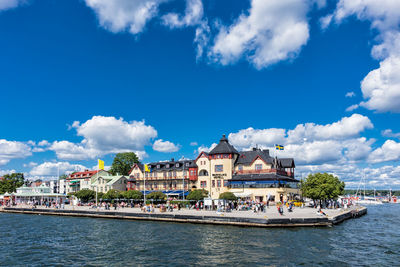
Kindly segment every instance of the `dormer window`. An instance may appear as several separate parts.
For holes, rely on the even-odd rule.
[[[166,164],[168,165],[165,167],[170,168],[170,164]]]
[[[189,165],[189,163],[184,164],[188,167]]]
[[[177,162],[176,167],[179,167],[179,163],[178,164]]]
[[[158,163],[157,168],[158,169],[160,169],[160,165]]]

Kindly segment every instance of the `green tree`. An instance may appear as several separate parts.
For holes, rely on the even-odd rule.
[[[208,191],[203,189],[196,189],[191,191],[186,198],[188,200],[202,200],[206,197],[208,196]]]
[[[139,163],[139,159],[135,153],[133,152],[127,152],[123,153],[118,153],[115,157],[112,164],[110,171],[112,175],[118,175],[116,174],[123,175],[129,175],[129,173],[134,163]]]
[[[231,192],[225,192],[223,193],[222,193],[219,195],[219,199],[232,200],[237,200],[237,197]]]
[[[122,197],[121,193],[122,192],[114,189],[109,190],[107,193],[105,193],[103,197],[104,199],[108,199],[112,200],[121,198]]]
[[[67,179],[68,175],[64,174],[63,174],[59,176],[59,180]]]
[[[130,191],[126,191],[122,192],[122,197],[126,199],[143,199],[143,193],[139,191],[135,190],[128,190]]]
[[[96,192],[92,190],[88,189],[82,189],[74,194],[75,196],[83,202],[85,202],[85,203],[91,200],[94,200],[96,195]]]
[[[301,189],[303,196],[307,197],[315,201],[319,200],[321,205],[321,200],[337,199],[338,196],[344,194],[345,183],[339,180],[339,178],[327,173],[314,173],[316,174],[311,174],[307,177],[305,181],[301,181]]]
[[[3,176],[5,178],[2,180],[0,180],[0,194],[3,194],[7,192],[9,193],[16,192],[16,189],[24,184],[24,174],[22,173],[13,173],[11,174],[7,174]]]
[[[149,199],[165,199],[166,197],[166,195],[160,191],[155,191],[153,192],[152,192],[146,195],[146,198]]]

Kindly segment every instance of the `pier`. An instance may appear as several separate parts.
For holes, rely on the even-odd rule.
[[[359,206],[353,207],[346,210],[323,210],[328,216],[321,216],[316,213],[316,209],[310,208],[298,208],[291,212],[285,212],[284,215],[279,215],[274,206],[268,209],[266,213],[255,213],[251,211],[242,211],[224,212],[218,213],[214,211],[205,211],[189,210],[183,209],[178,211],[168,212],[160,212],[157,210],[153,213],[143,212],[136,208],[127,208],[116,210],[98,210],[87,207],[76,207],[70,206],[65,209],[38,208],[18,207],[4,207],[0,209],[0,212],[24,214],[85,217],[115,219],[154,221],[184,223],[223,225],[250,227],[303,227],[330,226],[338,224],[346,220],[360,217],[367,214],[367,208]]]

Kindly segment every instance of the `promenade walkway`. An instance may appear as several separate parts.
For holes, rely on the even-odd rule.
[[[324,209],[322,210],[327,216],[322,215],[317,213],[317,209],[308,207],[301,208],[299,207],[294,207],[292,212],[288,212],[287,208],[284,208],[284,214],[281,216],[275,206],[268,207],[265,212],[260,212],[256,213],[252,211],[238,211],[234,210],[230,212],[221,212],[206,210],[202,210],[188,209],[184,208],[180,210],[174,209],[174,212],[160,212],[158,208],[154,208],[154,212],[150,213],[141,211],[140,208],[117,208],[115,211],[112,206],[109,211],[102,207],[97,209],[87,206],[78,206],[66,205],[64,210],[85,211],[107,211],[121,213],[122,216],[125,213],[152,214],[184,215],[189,216],[197,216],[201,217],[208,216],[214,216],[229,217],[240,218],[279,219],[286,218],[291,219],[314,218],[322,218],[326,217],[330,218],[338,216],[344,213],[350,212],[351,210],[361,208],[358,206],[354,206],[346,210],[342,209]],[[36,209],[44,209],[55,210],[52,208],[47,208],[44,206],[37,206]],[[25,205],[18,205],[17,208],[31,208],[31,206]]]

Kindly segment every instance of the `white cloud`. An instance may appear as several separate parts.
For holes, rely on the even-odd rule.
[[[309,26],[307,20],[307,13],[310,8],[309,2],[304,0],[252,0],[250,9],[247,14],[242,14],[231,27],[220,26],[220,30],[210,51],[210,57],[215,61],[223,65],[227,65],[235,62],[244,55],[256,68],[260,69],[283,60],[291,59],[297,56],[301,49],[307,42],[309,38]]]
[[[395,133],[390,129],[386,129],[382,131],[382,136],[386,137],[395,138],[400,138],[400,133]]]
[[[191,141],[190,146],[198,146],[198,143],[196,142],[192,142]]]
[[[203,5],[201,0],[186,0],[186,8],[184,16],[181,16],[176,13],[169,13],[163,16],[162,17],[163,24],[171,28],[178,28],[191,26],[200,24],[203,16]]]
[[[349,117],[343,117],[340,121],[332,123],[333,124],[320,125],[313,123],[300,124],[295,127],[295,129],[288,131],[288,142],[293,143],[300,142],[304,140],[305,137],[308,140],[316,140],[345,139],[359,135],[364,130],[373,128],[373,124],[368,117],[358,114],[354,114]]]
[[[4,165],[8,163],[10,160],[18,158],[24,158],[32,155],[31,147],[27,144],[22,142],[14,141],[8,141],[4,139],[0,139],[0,165]]]
[[[1,170],[0,168],[0,176],[2,176],[8,174],[16,173],[16,170],[12,169],[13,170]]]
[[[127,30],[134,35],[142,32],[147,22],[158,14],[158,6],[162,3],[168,0],[85,0],[88,7],[92,8],[95,12],[99,20],[101,26],[115,33]]]
[[[392,0],[340,0],[334,12],[321,20],[323,28],[329,25],[333,20],[337,23],[342,23],[345,18],[355,15],[359,20],[371,22],[371,28],[379,32],[375,40],[379,43],[373,46],[371,54],[376,59],[381,60],[379,68],[371,71],[363,80],[361,84],[361,88],[365,101],[361,102],[360,106],[379,112],[400,112],[400,79],[397,74],[400,70],[400,1]]]
[[[38,163],[34,162],[30,162],[27,164],[23,164],[23,167],[34,167],[38,165]]]
[[[380,67],[370,72],[364,79],[361,84],[363,96],[368,100],[359,104],[368,109],[375,110],[381,112],[385,112],[389,111],[394,112],[400,112],[400,57],[394,56],[390,56],[380,63]]]
[[[18,6],[22,3],[26,1],[22,0],[1,0],[0,3],[0,11],[17,7]]]
[[[218,144],[214,143],[209,147],[202,145],[199,147],[198,146],[197,152],[199,153],[203,152],[207,152],[207,153],[211,151],[211,150],[217,146],[217,145]]]
[[[360,106],[358,104],[354,104],[352,105],[348,107],[347,107],[345,111],[347,112],[351,112],[358,108]]]
[[[355,92],[347,92],[345,96],[345,97],[350,98],[354,97],[356,95]]]
[[[29,173],[30,175],[35,176],[57,176],[57,174],[61,175],[63,174],[67,174],[71,173],[75,171],[83,171],[88,168],[84,166],[79,164],[72,164],[68,162],[46,162],[34,167]]]
[[[82,124],[78,123],[74,123],[73,127],[77,130],[77,135],[85,138],[79,143],[74,143],[67,141],[56,141],[51,145],[49,149],[55,151],[59,159],[70,160],[75,160],[92,159],[107,154],[134,151],[142,158],[147,155],[144,149],[144,145],[150,145],[150,139],[157,137],[157,131],[151,126],[145,125],[145,121],[139,121],[125,122],[122,118],[118,119],[114,117],[94,116],[89,120]]]
[[[238,150],[247,150],[253,147],[257,146],[264,149],[271,149],[271,154],[276,154],[280,157],[294,157],[297,164],[322,164],[332,162],[357,162],[366,159],[371,150],[371,146],[376,140],[358,136],[365,130],[373,128],[373,125],[368,117],[358,114],[354,114],[349,117],[345,117],[338,121],[330,124],[321,125],[313,123],[298,124],[294,129],[289,130],[272,128],[268,129],[258,129],[250,128],[239,130],[238,132],[229,134],[228,138],[231,144],[235,146]],[[274,144],[286,145],[284,151],[275,152],[274,148]],[[200,147],[199,151],[203,150],[207,151],[206,147]]]
[[[180,148],[180,146],[173,143],[169,141],[164,141],[161,139],[159,139],[155,141],[153,145],[153,150],[160,152],[175,152],[179,150]]]
[[[230,133],[228,137],[230,143],[240,150],[245,149],[252,147],[259,146],[265,146],[263,147],[273,146],[275,144],[284,142],[286,133],[285,129],[272,128],[268,129],[256,129],[249,127],[250,128],[240,130],[236,133]]]
[[[398,143],[392,140],[387,140],[382,146],[376,149],[369,155],[368,160],[369,162],[376,163],[390,161],[395,161],[400,160],[400,143]]]

